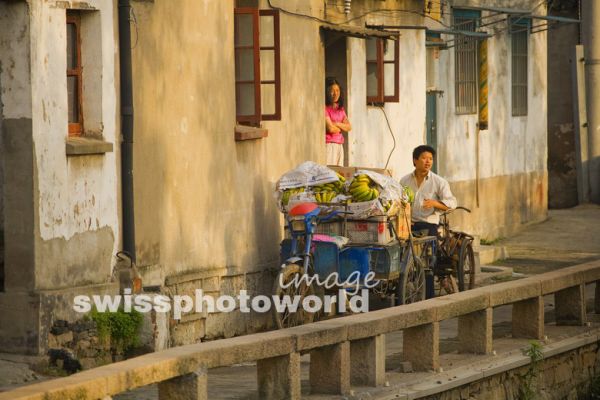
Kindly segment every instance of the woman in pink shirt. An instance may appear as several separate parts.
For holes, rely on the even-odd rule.
[[[327,161],[327,165],[334,165],[343,166],[344,160],[344,153],[343,149],[344,137],[342,132],[349,132],[351,129],[351,125],[347,117],[343,104],[343,99],[339,83],[335,78],[328,78],[326,81],[326,92],[325,90],[326,100],[325,114],[326,120],[326,139]]]

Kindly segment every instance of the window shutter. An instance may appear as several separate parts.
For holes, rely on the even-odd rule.
[[[280,60],[280,43],[279,20],[279,12],[275,10],[260,10],[259,15],[260,22],[259,27],[260,59],[260,75],[261,79],[260,83],[262,119],[267,120],[281,120]]]
[[[260,70],[259,27],[259,14],[257,9],[251,8],[235,8],[234,34],[235,70],[236,116],[238,122],[245,122],[259,124],[261,115]]]

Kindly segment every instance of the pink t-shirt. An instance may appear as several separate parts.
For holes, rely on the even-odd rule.
[[[333,123],[339,122],[343,122],[347,116],[343,107],[335,108],[332,106],[325,106],[325,115],[330,118]],[[331,133],[326,130],[326,143],[333,143],[344,144],[344,138],[342,133]]]

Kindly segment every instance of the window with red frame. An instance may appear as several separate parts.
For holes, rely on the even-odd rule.
[[[235,8],[234,38],[235,58],[235,76],[236,116],[237,122],[244,124],[258,126],[261,120],[281,120],[280,65],[279,14],[277,10],[261,10],[251,7]]]
[[[367,103],[372,103],[379,104],[387,102],[399,102],[399,40],[376,38],[367,38],[366,43],[367,83]]]

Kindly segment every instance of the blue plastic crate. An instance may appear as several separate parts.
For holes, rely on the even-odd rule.
[[[359,278],[362,280],[369,271],[370,259],[369,248],[357,247],[349,247],[344,249],[340,252],[339,267],[340,280],[346,280],[352,272],[359,271]]]
[[[312,252],[313,256],[315,273],[323,279],[332,273],[338,271],[339,257],[339,250],[337,244],[329,242],[325,242],[313,241],[312,246]],[[280,249],[280,262],[282,263],[291,256],[291,239],[285,239],[281,242]]]

